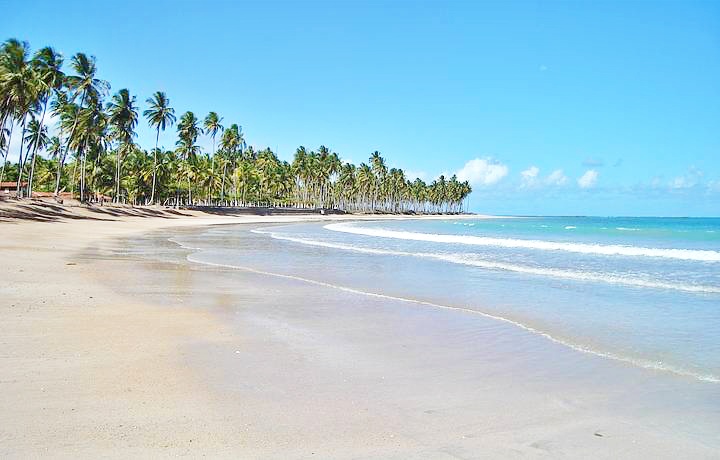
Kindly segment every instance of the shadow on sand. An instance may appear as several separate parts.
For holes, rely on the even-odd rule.
[[[27,221],[49,222],[65,220],[87,220],[110,221],[125,217],[148,217],[169,219],[196,215],[200,213],[211,215],[234,216],[252,215],[263,216],[277,215],[338,214],[345,214],[341,211],[333,210],[258,207],[227,207],[199,206],[176,209],[155,206],[147,207],[135,207],[123,205],[69,204],[65,205],[42,199],[6,199],[0,201],[0,222]],[[186,211],[193,211],[192,214]]]

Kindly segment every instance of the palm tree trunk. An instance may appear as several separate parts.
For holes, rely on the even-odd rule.
[[[188,173],[187,177],[188,189],[188,206],[192,206],[191,184],[189,170],[189,168],[190,166],[188,162]]]
[[[31,199],[32,197],[33,183],[35,164],[36,155],[38,148],[38,139],[35,143],[32,154],[31,167],[28,183],[28,195]],[[46,113],[47,104],[48,100],[46,99],[43,106],[43,109],[39,125],[39,132],[41,135],[44,122],[44,118]]]
[[[57,197],[59,193],[59,189],[60,185],[62,169],[66,156],[66,154],[61,150],[58,159],[58,165],[56,177],[56,184],[54,194]],[[62,146],[62,130],[61,128],[59,138]]]
[[[211,166],[210,183],[208,187],[208,200],[209,204],[211,204],[212,196],[212,188],[214,176],[214,172],[215,142],[215,137],[213,134],[212,139],[212,151]]]
[[[68,151],[70,147],[70,142],[71,144],[78,122],[80,113],[79,113],[83,106],[86,98],[87,92],[85,89],[83,92],[80,103],[78,107],[78,113],[76,113],[71,130],[67,139],[67,144],[65,147],[63,154],[62,153],[63,158],[66,157]],[[83,198],[82,189],[81,191],[81,203]],[[73,194],[74,192],[74,176],[73,178]],[[56,195],[58,193],[56,189]],[[59,179],[58,182],[59,185]]]
[[[3,157],[3,161],[2,168],[0,172],[0,182],[2,182],[4,177],[5,168],[10,147],[14,125],[14,123],[11,123],[7,146],[4,153]],[[2,125],[0,125],[1,130],[4,125],[4,120]]]
[[[155,204],[156,177],[157,167],[157,152],[159,137],[159,132],[160,128],[158,124],[157,130],[155,148],[153,153],[154,159],[152,182],[151,200],[150,198],[151,204]]]
[[[58,164],[56,176],[56,182],[54,194],[54,195],[58,197],[61,178],[62,169],[64,164],[65,157],[63,154],[58,160]]]
[[[121,159],[121,155],[122,147],[119,146],[117,151],[116,160],[116,187],[115,202],[119,204],[120,202],[120,173]]]
[[[22,152],[23,154],[23,149],[24,139],[26,131],[26,120],[27,114],[25,114],[23,118],[22,131],[20,142],[19,154],[18,163],[18,176],[16,186],[16,193],[18,199],[22,197],[21,185],[23,173],[24,166]]]
[[[86,154],[84,146],[81,155],[81,170],[80,193],[80,202],[83,203],[85,202],[85,186],[86,158]]]
[[[227,162],[224,162],[223,169],[222,180],[221,193],[221,197],[220,201],[224,203],[225,186],[225,182],[227,166]]]
[[[77,170],[78,160],[77,158],[73,165],[73,170],[71,178],[72,178],[71,185],[71,192],[74,198]]]

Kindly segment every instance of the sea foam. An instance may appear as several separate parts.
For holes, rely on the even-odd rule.
[[[583,345],[567,339],[558,337],[529,325],[498,315],[474,309],[437,303],[418,299],[408,298],[377,293],[298,276],[267,271],[245,266],[207,261],[196,253],[187,255],[186,259],[191,262],[206,265],[239,270],[262,275],[298,281],[355,294],[371,297],[409,303],[446,310],[460,311],[479,315],[516,326],[529,332],[540,336],[550,341],[578,351],[613,360],[623,362],[646,369],[671,373],[694,378],[698,380],[713,383],[720,383],[720,378],[716,375],[697,372],[667,364],[663,362],[631,357],[611,352],[600,350]],[[254,233],[273,233],[255,230]]]
[[[675,283],[643,278],[631,275],[567,270],[526,266],[485,260],[462,254],[428,253],[424,252],[411,252],[372,248],[294,237],[263,229],[253,229],[252,233],[267,234],[275,239],[288,241],[311,246],[315,246],[371,254],[428,258],[453,263],[493,270],[499,270],[541,276],[581,281],[617,284],[641,288],[666,289],[698,293],[720,293],[720,287],[704,285],[680,283]]]
[[[345,223],[334,223],[323,226],[328,230],[367,236],[439,243],[531,249],[538,250],[558,251],[609,256],[654,257],[706,262],[720,262],[720,252],[709,250],[679,249],[671,248],[655,248],[619,245],[608,245],[524,239],[485,237],[481,236],[421,233],[355,226]]]

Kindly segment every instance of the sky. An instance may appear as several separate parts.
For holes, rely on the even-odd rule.
[[[390,165],[427,181],[452,173],[472,183],[471,210],[484,213],[524,215],[602,215],[720,216],[720,2],[669,1],[531,2],[415,2],[407,1],[285,2],[113,1],[101,2],[0,0],[0,40],[12,37],[28,41],[33,50],[50,44],[69,58],[78,50],[97,57],[99,76],[112,84],[111,93],[127,87],[145,110],[145,99],[157,90],[166,91],[178,115],[190,109],[200,118],[214,110],[224,118],[223,124],[239,123],[250,146],[270,148],[288,161],[300,144],[312,150],[324,144],[345,160],[360,164],[378,149]],[[154,146],[154,133],[144,122],[139,124],[137,141],[146,149]],[[169,131],[161,135],[161,145],[171,149],[176,137]],[[202,138],[201,145],[211,151],[210,138]]]

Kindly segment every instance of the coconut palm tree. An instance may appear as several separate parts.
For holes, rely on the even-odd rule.
[[[385,182],[387,171],[387,166],[385,165],[385,161],[379,151],[374,151],[369,159],[372,171],[374,175],[372,207],[374,213],[377,202]]]
[[[228,167],[234,172],[238,159],[242,156],[245,143],[242,132],[242,128],[236,124],[232,124],[228,129],[223,132],[220,143],[220,147],[222,167],[221,194],[220,200],[222,203],[225,199],[225,186]],[[233,184],[238,182],[233,179]]]
[[[28,124],[27,130],[27,134],[24,140],[27,144],[28,148],[32,150],[33,154],[30,161],[31,167],[29,177],[28,194],[31,198],[32,183],[36,157],[35,154],[38,150],[42,150],[47,146],[49,139],[46,126],[36,119],[32,119]]]
[[[192,205],[192,188],[191,184],[192,172],[191,164],[200,152],[200,148],[196,143],[198,136],[204,131],[199,127],[197,118],[193,112],[188,111],[182,115],[178,123],[178,140],[176,144],[178,148],[177,151],[184,162],[181,169],[182,174],[186,177],[188,189],[188,205]]]
[[[56,184],[54,193],[55,197],[59,194],[62,171],[67,155],[67,149],[63,149],[63,138],[65,133],[68,132],[78,116],[79,107],[73,103],[69,101],[68,96],[66,92],[60,91],[51,104],[51,109],[54,115],[59,121],[59,134],[60,150],[58,154],[58,160],[56,176]]]
[[[109,162],[106,155],[112,142],[115,138],[112,133],[109,119],[110,117],[101,101],[91,97],[87,107],[79,109],[77,129],[73,138],[69,141],[75,152],[75,159],[81,161],[81,172],[80,176],[81,190],[90,190],[104,195],[112,193],[115,184],[114,174],[110,173],[106,175],[105,172],[113,170],[113,161]],[[87,185],[87,164],[91,165],[90,186]],[[103,190],[98,190],[99,186]]]
[[[156,135],[155,148],[153,151],[153,164],[152,187],[150,203],[155,204],[155,198],[157,171],[157,159],[159,135],[161,130],[164,131],[167,126],[172,126],[176,119],[174,110],[170,105],[170,101],[164,92],[158,91],[145,101],[151,106],[142,113],[148,120],[149,126],[156,128]]]
[[[134,131],[138,121],[138,113],[135,105],[136,97],[130,95],[128,89],[121,89],[112,99],[108,104],[109,118],[112,136],[119,143],[116,153],[116,177],[115,181],[116,185],[115,201],[119,202],[120,198],[121,172],[120,174],[122,154],[129,154],[133,145],[133,138],[137,135]]]
[[[63,62],[62,56],[50,47],[46,47],[39,50],[35,55],[31,63],[34,66],[38,84],[38,97],[42,105],[42,110],[38,130],[42,131],[49,101],[54,96],[58,93],[64,84],[65,76],[61,69]],[[32,196],[35,160],[39,143],[35,143],[32,151],[30,163],[32,164],[30,171],[27,192],[28,196]]]
[[[216,112],[211,111],[204,120],[205,133],[211,136],[212,140],[211,168],[210,173],[214,176],[215,145],[216,136],[218,132],[222,132],[225,128],[220,124],[223,118],[218,116]],[[212,195],[212,186],[209,190],[210,195]]]
[[[149,108],[142,113],[156,132],[155,148],[151,156],[133,142],[139,113],[134,100],[127,89],[119,90],[107,105],[102,101],[110,86],[96,77],[95,59],[78,52],[71,60],[72,75],[64,78],[61,70],[63,58],[49,46],[40,50],[30,58],[29,44],[12,39],[0,45],[0,150],[3,160],[0,181],[4,178],[9,146],[16,125],[21,130],[17,163],[7,166],[11,178],[17,181],[18,195],[24,174],[28,174],[28,194],[32,194],[37,169],[37,185],[43,189],[52,189],[51,170],[55,169],[55,194],[59,193],[63,177],[68,177],[72,192],[79,181],[80,199],[84,201],[87,192],[114,193],[114,200],[119,202],[124,193],[130,203],[170,203],[174,192],[174,205],[180,205],[180,189],[187,185],[186,204],[193,205],[193,188],[199,192],[197,201],[202,204],[213,204],[217,187],[221,187],[220,204],[332,207],[351,211],[374,212],[462,212],[472,188],[467,181],[461,183],[455,175],[447,179],[443,176],[429,184],[417,179],[411,182],[401,168],[389,168],[379,152],[372,153],[367,164],[354,165],[341,162],[338,154],[322,144],[315,153],[299,146],[291,164],[281,160],[269,149],[247,148],[241,128],[234,123],[225,131],[216,112],[210,112],[202,124],[212,139],[212,152],[203,156],[196,140],[203,130],[193,112],[184,113],[177,126],[178,138],[175,153],[158,149],[160,131],[175,123],[175,115],[166,95],[158,91],[147,101]],[[48,106],[59,122],[58,136],[48,140],[46,121]],[[225,200],[227,179],[233,183],[232,200]],[[64,176],[63,170],[70,151],[72,161]],[[222,172],[219,178],[216,174],[216,165]],[[218,151],[216,145],[218,133],[220,137]],[[48,161],[41,153],[47,151]]]
[[[19,198],[21,195],[21,189],[22,173],[26,160],[23,156],[23,148],[26,135],[27,117],[37,108],[38,102],[39,85],[36,72],[29,58],[30,50],[29,44],[15,39],[8,39],[0,49],[0,96],[2,100],[0,107],[2,111],[1,117],[4,125],[6,120],[20,122],[22,127],[18,157],[18,174],[16,191]]]
[[[64,156],[74,140],[81,113],[84,108],[86,103],[97,106],[102,103],[102,99],[109,90],[110,86],[106,81],[96,78],[97,69],[95,57],[87,55],[83,53],[76,53],[71,60],[71,66],[76,75],[71,75],[66,78],[66,83],[68,87],[72,92],[72,100],[80,96],[79,109],[68,134]],[[82,152],[82,169],[80,193],[80,198],[81,202],[85,202],[85,167],[86,161],[85,154]]]

